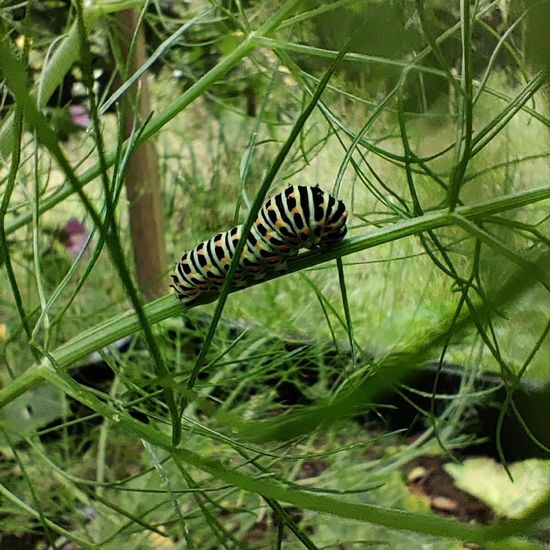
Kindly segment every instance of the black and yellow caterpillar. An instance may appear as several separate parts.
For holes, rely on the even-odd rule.
[[[285,272],[287,258],[297,254],[299,249],[330,245],[341,240],[347,232],[346,222],[348,214],[344,203],[318,187],[297,185],[288,187],[280,193],[270,198],[263,206],[247,237],[245,246],[232,281],[233,288],[245,287],[248,282],[262,279],[270,272]],[[172,287],[183,302],[189,303],[202,293],[217,292],[223,283],[241,236],[242,226],[238,225],[223,233],[218,233],[209,240],[200,243],[193,249],[184,254],[172,274]]]

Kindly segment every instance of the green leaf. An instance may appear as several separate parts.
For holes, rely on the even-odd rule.
[[[550,498],[550,460],[531,459],[509,465],[509,469],[513,482],[508,475],[504,467],[491,459],[483,458],[468,459],[462,464],[448,464],[444,467],[454,479],[457,486],[491,506],[498,515],[516,519],[523,518],[544,502]]]

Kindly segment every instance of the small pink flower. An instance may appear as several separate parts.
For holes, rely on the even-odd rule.
[[[85,105],[69,105],[69,111],[72,120],[74,124],[78,127],[82,129],[87,129],[89,126],[91,121]]]
[[[84,225],[75,218],[71,218],[66,223],[63,228],[65,236],[64,244],[71,257],[76,258],[84,248],[87,240],[89,236],[89,232]]]

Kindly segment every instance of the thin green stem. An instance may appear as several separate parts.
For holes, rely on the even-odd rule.
[[[195,467],[222,481],[246,491],[259,494],[268,498],[289,503],[298,507],[380,525],[399,530],[403,529],[430,535],[481,543],[498,540],[502,549],[511,548],[514,541],[508,538],[523,533],[531,524],[531,519],[511,520],[506,523],[489,526],[462,523],[456,520],[431,515],[386,508],[368,504],[360,504],[292,488],[280,482],[264,477],[253,477],[240,471],[234,467],[228,468],[220,462],[207,458],[187,449],[173,447],[169,438],[163,433],[146,424],[141,423],[122,410],[116,410],[104,403],[87,390],[83,391],[71,377],[63,373],[53,373],[47,379],[61,390],[97,412],[121,425],[130,433],[166,450],[176,462],[182,462]]]
[[[41,263],[39,239],[41,226],[39,218],[40,192],[40,177],[38,147],[37,145],[34,152],[34,182],[33,205],[32,241],[33,251],[33,259],[34,271],[41,312],[39,319],[35,324],[32,334],[32,341],[34,342],[42,325],[44,326],[44,334],[42,346],[47,349],[49,342],[50,321],[47,312],[47,299],[44,287],[41,267]]]
[[[288,261],[288,274],[340,257],[431,230],[455,224],[457,215],[469,220],[476,220],[550,198],[550,185],[544,187],[512,194],[475,205],[459,207],[454,215],[449,214],[447,209],[425,214],[417,218],[401,221],[388,227],[375,230],[366,235],[348,239],[326,251],[306,252]],[[80,334],[51,352],[57,364],[64,368],[74,364],[96,350],[138,331],[140,327],[140,322],[135,313],[131,311],[115,317]],[[39,383],[44,379],[44,370],[51,367],[41,363],[29,368],[8,386],[0,391],[0,408]],[[182,314],[182,306],[172,294],[145,305],[143,309],[148,325],[153,325],[165,319]],[[216,300],[216,295],[204,295],[201,299],[197,300],[193,307]],[[274,274],[266,277],[266,281],[279,276]]]
[[[237,246],[228,272],[226,276],[220,292],[220,297],[207,335],[189,378],[187,389],[192,389],[205,359],[212,341],[230,289],[233,275],[236,271],[242,253],[246,244],[248,235],[264,202],[269,189],[291,149],[317,104],[332,75],[341,62],[350,43],[349,41],[347,46],[333,62],[320,82],[311,99],[298,118],[287,139],[279,151],[264,180],[261,187],[256,196],[246,221],[242,227],[240,239]]]
[[[21,140],[23,125],[23,110],[20,105],[16,105],[13,120],[13,146],[9,171],[6,186],[0,207],[0,266],[4,264],[15,302],[21,321],[24,330],[32,352],[36,359],[38,356],[32,345],[32,331],[24,305],[23,300],[12,264],[7,236],[5,221],[6,214],[11,200],[20,163],[21,144]]]
[[[448,192],[449,211],[454,212],[458,203],[460,190],[464,182],[464,177],[471,155],[473,128],[473,90],[472,59],[471,55],[472,47],[470,0],[461,0],[461,31],[462,57],[461,88],[463,92],[461,96],[461,106],[457,130],[455,162],[451,175]]]
[[[203,95],[208,88],[218,81],[247,56],[258,46],[258,36],[267,36],[276,30],[278,26],[303,0],[288,0],[271,18],[255,32],[249,34],[238,47],[224,58],[173,102],[161,113],[153,117],[147,127],[141,134],[135,146],[140,145],[156,134],[165,125],[195,100]],[[48,210],[75,192],[74,186],[63,186],[41,202],[40,214]],[[85,171],[78,179],[80,189],[81,188],[102,174],[102,166],[98,164]],[[25,225],[32,219],[31,215],[23,214],[6,227],[6,235]],[[74,29],[71,29],[71,47],[78,52],[78,30],[75,23]],[[116,153],[107,153],[105,162],[108,168],[114,163]],[[124,144],[125,149],[128,145],[128,139]]]
[[[550,292],[550,277],[547,271],[539,268],[538,266],[524,259],[493,236],[474,223],[459,215],[455,215],[457,224],[467,231],[510,260],[521,268],[532,273],[546,289]]]
[[[98,545],[93,544],[79,536],[76,533],[69,531],[51,520],[44,518],[44,522],[47,527],[53,531],[63,536],[67,537],[68,540],[74,541],[79,544],[85,549],[94,550],[99,549]],[[0,495],[23,512],[33,518],[40,520],[40,516],[38,512],[14,494],[4,485],[0,483]]]
[[[341,257],[336,259],[341,294],[346,324],[346,330],[348,337],[352,359],[353,366],[356,367],[356,351],[354,343],[353,325],[350,308],[349,306],[348,295],[345,282],[345,276],[343,267],[343,263]]]

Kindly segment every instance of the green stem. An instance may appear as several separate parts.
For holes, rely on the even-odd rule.
[[[0,494],[6,501],[11,503],[28,515],[36,519],[40,519],[40,514],[10,491],[2,484],[0,484]],[[53,531],[68,538],[69,540],[74,541],[86,549],[96,549],[99,547],[80,537],[73,532],[67,530],[59,525],[48,519],[44,518],[45,525]]]
[[[99,399],[64,373],[55,373],[51,370],[47,380],[66,393],[120,426],[133,435],[166,450],[176,462],[184,462],[212,475],[218,479],[246,491],[259,494],[267,498],[283,501],[298,507],[351,519],[368,522],[395,529],[406,530],[429,535],[481,543],[498,540],[501,549],[514,549],[515,540],[501,540],[521,533],[532,525],[530,520],[510,520],[504,524],[497,524],[489,527],[477,524],[467,524],[452,519],[365,504],[360,504],[296,489],[275,480],[264,477],[255,477],[245,474],[234,467],[228,468],[218,461],[206,458],[190,450],[173,447],[168,436],[149,425],[138,421],[122,410],[116,410]]]
[[[512,194],[475,205],[458,207],[453,216],[446,209],[430,213],[383,228],[373,231],[365,236],[354,237],[326,251],[307,252],[289,260],[288,273],[292,273],[342,256],[354,253],[399,239],[456,223],[457,215],[469,220],[479,219],[550,198],[550,185],[543,187]],[[60,368],[68,368],[91,353],[139,330],[140,322],[134,312],[130,311],[113,318],[78,335],[50,353]],[[45,370],[51,368],[41,363],[31,367],[4,389],[0,390],[0,408],[28,390],[43,381]],[[183,308],[173,295],[167,295],[142,307],[148,324],[152,325],[170,317],[182,314]],[[193,305],[193,307],[212,301],[216,296],[206,295]],[[268,280],[277,276],[269,276]]]
[[[463,184],[466,171],[471,154],[473,127],[473,101],[472,68],[471,54],[472,42],[471,29],[470,0],[461,0],[461,29],[462,57],[461,88],[462,92],[461,113],[457,134],[455,164],[451,175],[448,193],[449,212],[454,212],[459,201],[460,190]]]
[[[37,100],[38,107],[43,108],[70,69],[79,58],[79,39],[78,26],[75,22],[61,41],[42,72],[39,85],[33,90],[32,97]],[[127,1],[105,3],[99,6],[92,6],[84,10],[84,16],[85,24],[88,29],[93,28],[101,17],[114,12],[139,6],[143,4],[143,0],[125,0]],[[6,154],[12,145],[14,136],[13,129],[14,113],[10,113],[5,119],[0,129],[0,157]]]
[[[541,270],[534,264],[523,258],[511,249],[506,246],[499,240],[489,233],[485,231],[480,227],[461,216],[455,216],[457,225],[461,227],[466,231],[476,237],[524,270],[531,271],[534,275],[547,290],[550,291],[550,278],[545,270]]]
[[[206,337],[190,375],[187,387],[192,389],[214,337],[215,332],[222,313],[225,302],[230,291],[231,280],[237,268],[240,257],[245,247],[247,237],[264,202],[268,191],[296,140],[302,131],[305,124],[311,115],[334,72],[340,63],[349,45],[349,42],[346,47],[333,62],[318,85],[311,99],[298,118],[285,142],[279,151],[264,180],[260,189],[255,198],[247,218],[242,227],[240,239],[235,249],[234,256],[220,292],[220,298],[215,311]]]
[[[213,68],[196,82],[160,114],[153,117],[135,145],[136,147],[144,142],[154,135],[166,124],[196,99],[201,96],[209,87],[220,79],[253,50],[258,46],[258,35],[264,36],[272,33],[277,27],[303,0],[290,0],[255,33],[249,34],[237,48],[223,59]],[[71,195],[74,191],[73,186],[64,186],[41,202],[40,209],[41,214],[50,209]],[[102,174],[102,166],[98,163],[83,173],[79,178],[79,184],[81,188]],[[30,222],[33,214],[23,214],[6,227],[6,234],[9,234]],[[71,32],[72,46],[78,53],[78,33],[75,25],[73,38],[73,28]],[[114,163],[116,153],[112,152],[106,155],[105,162],[108,168]],[[128,144],[128,139],[122,147],[126,148]]]

